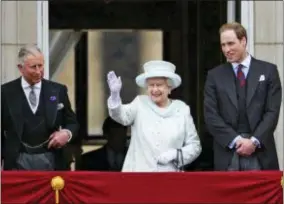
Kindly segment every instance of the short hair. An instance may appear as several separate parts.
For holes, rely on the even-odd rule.
[[[222,25],[219,30],[219,34],[223,33],[225,31],[229,30],[233,30],[235,33],[238,39],[240,40],[244,37],[246,40],[247,42],[247,34],[246,30],[240,23],[236,22],[231,22],[233,23],[227,23]]]
[[[18,55],[18,60],[19,64],[23,64],[25,60],[28,55],[35,55],[39,53],[42,53],[39,47],[38,47],[34,44],[28,44],[20,48]]]
[[[167,82],[168,86],[172,88],[173,86],[173,81],[171,79],[167,78]]]
[[[115,121],[110,117],[107,117],[104,121],[102,128],[103,132],[103,134],[108,134],[111,128],[123,128],[127,130],[127,126],[125,126]]]

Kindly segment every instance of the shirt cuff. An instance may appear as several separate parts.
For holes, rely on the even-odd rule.
[[[233,149],[235,147],[235,143],[238,142],[236,141],[242,138],[239,134],[238,136],[234,138],[234,140],[230,143],[228,147],[231,149]]]
[[[72,132],[70,130],[66,129],[61,129],[61,131],[66,131],[69,137],[68,141],[69,143],[72,138]]]
[[[258,145],[256,145],[259,149],[261,146],[259,140],[252,136],[251,138],[250,138],[253,143]]]

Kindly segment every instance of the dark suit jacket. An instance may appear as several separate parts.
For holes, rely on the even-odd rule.
[[[247,77],[247,95],[246,100],[247,114],[252,136],[256,137],[261,142],[261,149],[257,149],[256,153],[264,170],[268,170],[279,169],[273,133],[277,125],[281,103],[282,91],[277,66],[273,64],[252,58],[250,68]],[[226,63],[215,68],[209,71],[205,85],[204,112],[205,122],[210,133],[214,139],[214,166],[216,170],[226,170],[234,152],[227,147],[238,134],[237,129],[237,125],[238,107],[234,72],[230,63]],[[261,75],[265,76],[265,80],[259,81]]]
[[[2,159],[4,159],[4,170],[9,170],[15,168],[16,161],[21,144],[21,139],[23,131],[23,117],[21,99],[23,90],[21,84],[21,78],[18,78],[1,86],[1,129],[2,151]],[[72,138],[70,142],[75,141],[79,126],[76,119],[75,113],[72,111],[67,92],[67,87],[63,85],[43,79],[41,91],[44,93],[45,111],[48,128],[51,130],[50,135],[53,131],[58,130],[59,126],[72,132]],[[70,169],[63,154],[64,148],[55,150],[55,154],[56,170],[65,170]],[[63,103],[64,107],[60,110],[56,110],[59,103]],[[52,96],[56,100],[50,100]]]
[[[101,148],[100,149],[88,152],[82,155],[81,160],[81,166],[79,170],[90,171],[109,171],[111,170],[110,167],[108,160],[107,146],[106,145]],[[125,152],[126,154],[126,151]]]

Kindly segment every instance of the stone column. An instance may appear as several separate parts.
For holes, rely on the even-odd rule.
[[[162,60],[163,58],[163,33],[160,31],[143,30],[139,32],[140,43],[139,48],[140,46],[140,64],[141,66],[138,74],[144,72],[142,65],[148,61],[153,60]],[[145,89],[142,89],[141,87],[139,95],[140,94],[146,94]]]
[[[273,63],[277,65],[283,87],[284,76],[283,71],[283,1],[254,1],[254,14],[255,18],[254,29],[254,43],[255,57],[259,59],[267,61]],[[278,156],[279,160],[280,167],[283,171],[284,163],[284,158],[283,143],[284,145],[283,136],[283,100],[278,124],[277,128],[275,132],[275,139]]]
[[[25,44],[30,43],[37,43],[37,10],[36,1],[2,1],[1,4],[0,16],[1,22],[1,56],[0,61],[1,73],[1,84],[14,79],[18,77],[19,73],[17,69],[17,55],[20,47]]]
[[[89,31],[88,34],[88,85],[89,89],[88,90],[88,134],[102,134],[102,128],[101,128],[105,118],[108,114],[105,109],[105,101],[104,99],[106,94],[104,90],[107,90],[105,86],[106,85],[105,80],[106,78],[103,73],[103,60],[102,43],[103,31]]]

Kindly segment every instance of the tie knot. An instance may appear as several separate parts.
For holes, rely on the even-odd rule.
[[[35,88],[33,84],[31,87],[30,85],[31,90],[33,91]]]
[[[242,71],[243,66],[244,65],[240,64],[238,66],[238,71]]]

